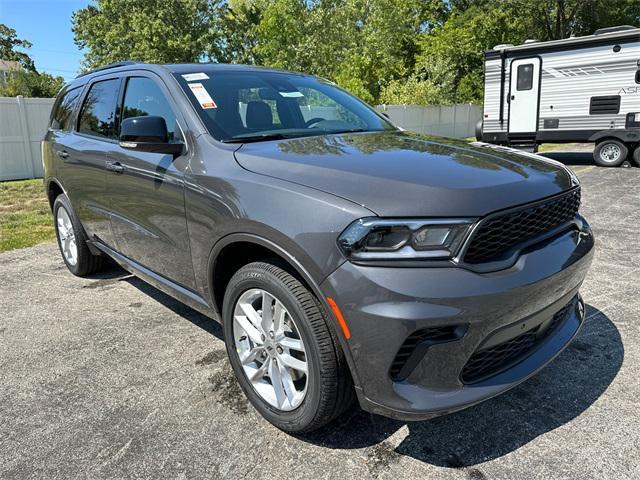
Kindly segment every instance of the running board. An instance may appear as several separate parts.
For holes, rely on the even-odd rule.
[[[206,316],[218,321],[219,315],[208,303],[203,297],[189,289],[180,285],[136,262],[105,245],[99,242],[93,241],[92,245],[113,259],[123,268],[164,293],[178,300]]]

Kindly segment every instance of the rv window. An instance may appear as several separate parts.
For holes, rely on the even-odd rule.
[[[533,86],[533,70],[534,72],[533,64],[524,64],[518,66],[517,73],[517,82],[516,89],[519,91],[527,90],[531,90]]]

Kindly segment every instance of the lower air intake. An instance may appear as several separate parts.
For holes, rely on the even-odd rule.
[[[463,383],[469,384],[478,382],[504,371],[527,357],[566,320],[568,314],[575,303],[575,297],[555,314],[550,324],[544,329],[539,325],[509,340],[485,349],[479,349],[470,357],[462,371],[461,376]]]

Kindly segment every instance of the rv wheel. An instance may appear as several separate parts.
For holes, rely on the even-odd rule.
[[[637,167],[640,167],[640,145],[638,145],[635,149],[633,156],[633,158],[634,162]]]
[[[626,159],[628,155],[628,148],[623,143],[618,140],[612,139],[605,139],[596,145],[593,155],[595,163],[601,166],[610,167],[616,167],[621,165]]]

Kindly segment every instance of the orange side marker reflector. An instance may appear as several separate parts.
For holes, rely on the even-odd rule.
[[[350,339],[351,335],[350,331],[346,322],[338,306],[335,302],[331,297],[326,297],[327,300],[332,310],[336,317],[346,339]]]

